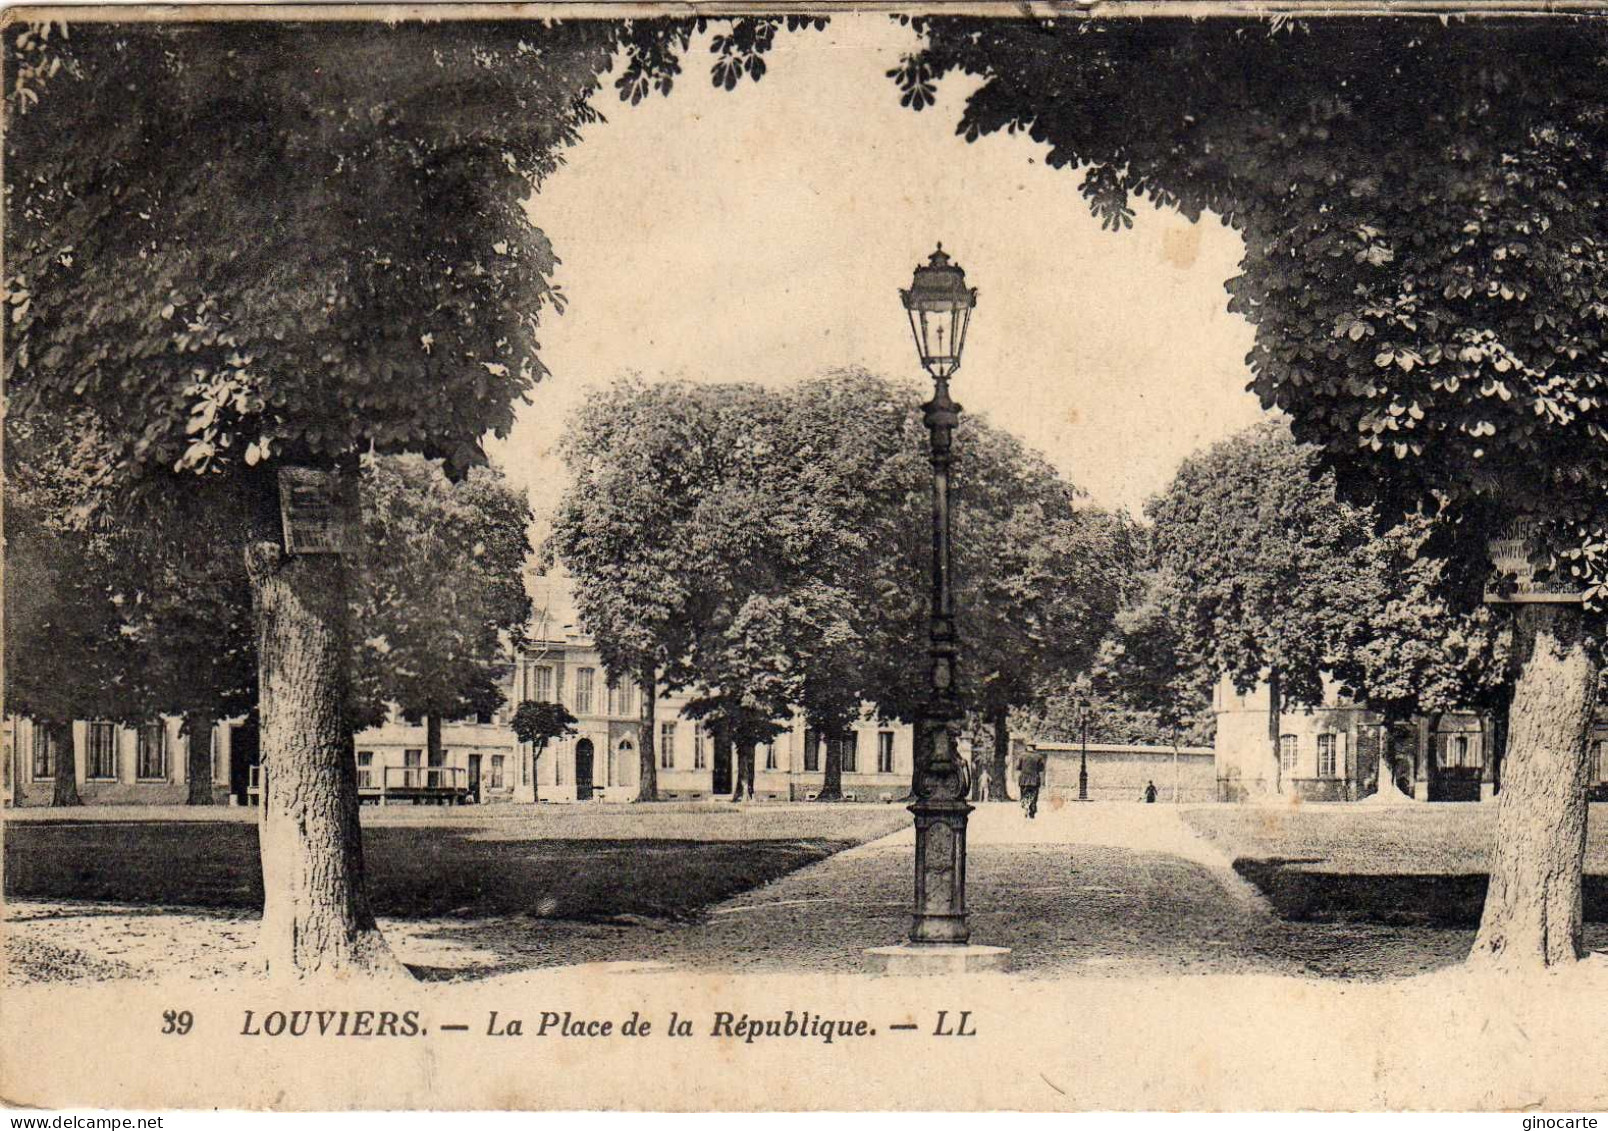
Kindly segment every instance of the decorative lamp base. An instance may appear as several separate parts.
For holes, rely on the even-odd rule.
[[[1010,948],[980,945],[926,945],[904,944],[872,948],[866,950],[873,972],[886,975],[905,976],[939,975],[990,972],[1004,972],[1010,969]]]

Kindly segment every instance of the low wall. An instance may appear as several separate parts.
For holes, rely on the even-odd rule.
[[[1147,784],[1155,783],[1158,802],[1172,802],[1175,798],[1180,802],[1203,802],[1215,800],[1217,793],[1213,751],[1195,747],[1180,748],[1175,759],[1172,747],[1122,746],[1090,743],[1087,755],[1089,799],[1143,802]],[[1040,744],[1038,748],[1046,754],[1045,793],[1074,798],[1078,797],[1081,748],[1070,744]]]

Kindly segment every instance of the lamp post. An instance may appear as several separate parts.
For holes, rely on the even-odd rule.
[[[939,244],[928,263],[917,267],[910,288],[901,292],[922,366],[934,380],[935,396],[923,406],[932,466],[932,555],[929,633],[929,693],[919,725],[916,755],[918,768],[916,799],[911,806],[916,832],[915,901],[910,938],[911,944],[963,944],[969,939],[965,906],[966,831],[969,812],[967,770],[957,751],[958,724],[963,714],[956,691],[957,642],[952,591],[950,485],[953,434],[962,408],[949,397],[949,381],[959,367],[976,291],[966,285],[963,269],[952,263]]]
[[[934,397],[922,406],[929,435],[932,476],[932,550],[929,637],[929,689],[915,735],[915,801],[909,806],[915,825],[914,907],[908,945],[872,949],[871,953],[885,971],[918,973],[1003,968],[1009,952],[1006,948],[969,945],[965,903],[966,840],[969,805],[969,771],[958,752],[959,723],[964,714],[957,692],[956,660],[958,651],[951,566],[951,498],[952,439],[962,407],[949,396],[949,381],[958,369],[976,293],[939,244],[927,263],[916,267],[910,289],[900,291],[922,366],[935,382]]]
[[[1081,739],[1079,782],[1079,802],[1089,801],[1088,790],[1087,743],[1089,712],[1089,706],[1086,700],[1079,699],[1077,710]]]

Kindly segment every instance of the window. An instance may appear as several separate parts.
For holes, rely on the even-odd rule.
[[[420,784],[423,755],[422,749],[404,749],[404,761],[403,786],[407,788],[415,788]]]
[[[1280,760],[1283,770],[1287,772],[1293,772],[1296,767],[1298,755],[1298,736],[1290,734],[1280,735],[1279,742]]]
[[[35,780],[51,780],[55,772],[55,762],[57,754],[56,744],[47,727],[39,723],[34,723],[32,730],[33,739],[32,760],[32,775]]]
[[[778,768],[777,759],[776,742],[773,740],[765,744],[765,753],[764,768],[767,770],[775,770]]]
[[[1608,740],[1597,740],[1594,745],[1599,781],[1608,782]]]
[[[707,767],[706,733],[703,727],[699,726],[694,728],[693,768],[698,771]]]
[[[521,755],[519,760],[520,762],[520,769],[521,785],[528,785],[530,782],[530,768],[532,759]]]
[[[532,697],[535,701],[544,702],[553,702],[553,667],[546,665],[538,665],[533,670],[533,682]]]
[[[360,751],[356,752],[357,776],[357,783],[359,788],[373,788],[373,771],[374,751]]]
[[[894,772],[894,736],[893,732],[885,730],[878,732],[878,748],[877,771],[885,774]]]
[[[1468,737],[1464,735],[1457,735],[1452,737],[1449,747],[1449,764],[1458,767],[1464,767],[1470,765],[1469,752],[1470,743]]]
[[[136,757],[136,777],[140,780],[164,780],[167,776],[167,749],[165,724],[159,721],[141,726],[137,732]]]
[[[848,731],[840,738],[842,770],[845,774],[857,772],[857,761],[858,733],[853,731]]]
[[[86,725],[86,779],[113,780],[117,777],[117,734],[115,725],[108,722],[93,722]]]
[[[555,753],[553,758],[554,778],[554,785],[560,785],[564,784],[563,779],[564,760]]]
[[[447,763],[448,750],[444,748],[438,751],[430,753],[427,758],[426,785],[431,788],[440,788],[445,782],[447,775],[444,769]]]
[[[675,765],[675,745],[676,723],[672,722],[665,722],[660,724],[659,747],[660,767],[666,769],[673,769]]]
[[[593,695],[595,676],[595,668],[579,668],[576,672],[575,703],[575,713],[579,715],[591,714],[593,705]]]
[[[819,772],[819,734],[813,730],[806,730],[804,740],[804,772]]]
[[[489,788],[495,790],[502,790],[504,786],[504,775],[505,755],[491,755],[490,762]]]
[[[630,680],[621,680],[617,682],[611,682],[608,689],[608,713],[612,716],[630,717],[634,713],[632,687]]]
[[[1317,739],[1317,773],[1320,778],[1332,778],[1337,776],[1337,739],[1335,734],[1320,734]]]

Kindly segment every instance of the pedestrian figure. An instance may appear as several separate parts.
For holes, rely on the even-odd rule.
[[[1018,760],[1018,785],[1023,809],[1029,819],[1035,819],[1040,789],[1044,772],[1045,758],[1034,743],[1028,743],[1025,751]]]
[[[1147,786],[1144,792],[1144,799],[1145,803],[1156,803],[1158,792],[1153,780],[1148,782]]]

